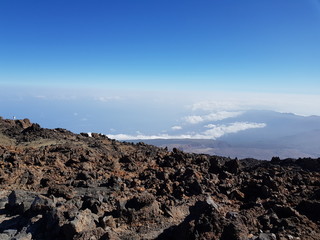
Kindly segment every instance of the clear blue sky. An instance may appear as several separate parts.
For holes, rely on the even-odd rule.
[[[0,83],[44,85],[53,84],[58,85],[90,85],[129,89],[134,88],[146,89],[175,88],[206,90],[257,91],[320,94],[320,2],[316,0],[267,0],[263,1],[251,0],[199,0],[134,0],[101,1],[35,0],[2,0],[0,4]]]
[[[320,0],[93,0],[0,0],[0,116],[22,118],[26,117],[46,127],[63,127],[75,131],[93,131],[118,134],[127,133],[134,135],[138,131],[150,134],[165,132],[172,127],[177,130],[189,114],[192,119],[213,119],[217,111],[240,111],[248,109],[265,109],[299,113],[307,115],[315,114],[320,115]],[[231,115],[223,112],[216,116]]]

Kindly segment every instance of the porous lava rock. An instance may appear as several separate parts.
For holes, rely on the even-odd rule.
[[[275,157],[270,161],[261,161],[250,159],[241,160],[209,155],[185,153],[176,148],[171,151],[142,143],[119,142],[100,134],[75,134],[64,129],[46,129],[28,120],[9,120],[0,118],[0,239],[70,240],[139,239],[191,239],[238,240],[316,240],[320,239],[320,159],[280,159]]]

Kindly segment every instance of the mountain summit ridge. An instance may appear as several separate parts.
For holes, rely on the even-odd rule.
[[[175,148],[171,151],[142,143],[135,144],[113,140],[101,134],[76,134],[64,129],[45,129],[27,119],[21,120],[0,119],[0,239],[34,239],[38,240],[73,239],[207,239],[234,240],[285,239],[320,239],[320,196],[319,191],[320,181],[320,159],[303,158],[281,160],[275,156],[271,161],[260,161],[253,159],[241,160],[203,154],[186,153]]]

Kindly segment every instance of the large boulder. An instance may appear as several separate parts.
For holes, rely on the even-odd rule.
[[[29,192],[22,190],[13,190],[8,197],[8,202],[6,205],[6,209],[12,214],[20,214],[24,213],[30,209],[34,201],[38,196],[38,194],[37,193]]]

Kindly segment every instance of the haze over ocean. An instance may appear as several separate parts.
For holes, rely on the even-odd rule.
[[[306,115],[320,115],[320,2],[316,0],[274,0],[264,1],[242,0],[208,1],[129,0],[111,1],[67,1],[55,0],[41,1],[5,0],[0,2],[0,115],[4,117],[29,118],[45,127],[61,127],[78,132],[100,132],[115,136],[122,134],[133,136],[167,135],[168,131],[177,130],[193,121],[218,121],[251,109],[262,109]],[[263,127],[263,123],[249,122],[216,128],[214,133],[242,130]],[[189,133],[194,137],[199,133]]]

